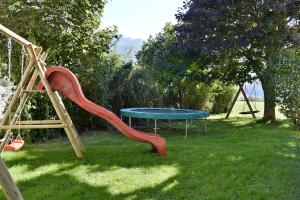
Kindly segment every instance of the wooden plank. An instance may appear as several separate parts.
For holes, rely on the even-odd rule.
[[[22,93],[34,94],[35,93],[44,93],[47,91],[41,90],[23,90]]]
[[[70,126],[67,127],[68,130],[74,138],[77,143],[78,146],[83,153],[85,150],[83,143],[81,141],[79,136],[71,119],[65,107],[61,98],[58,93],[59,92],[55,92],[55,97],[59,103],[59,108],[64,115],[66,121],[64,122],[66,123]]]
[[[1,33],[10,38],[18,43],[22,45],[28,46],[32,44],[32,43],[23,38],[12,31],[4,26],[0,24],[0,33]],[[34,48],[38,47],[34,45],[33,45]]]
[[[63,122],[60,120],[33,120],[31,121],[17,121],[16,123],[17,125],[22,124],[20,125],[25,125],[32,124],[30,125],[35,124],[60,124]]]
[[[240,86],[239,89],[235,96],[233,101],[226,115],[225,119],[228,119],[236,102],[241,91],[241,90]]]
[[[23,200],[23,198],[18,188],[8,170],[3,160],[0,157],[0,183],[1,187],[3,190],[5,195],[8,200]]]
[[[15,129],[46,129],[51,128],[55,129],[60,128],[65,128],[69,125],[65,124],[35,124],[37,125],[31,124],[27,124],[29,125],[18,125],[4,126],[0,126],[0,130],[2,129],[3,131],[3,129],[7,130],[12,129],[12,130]]]

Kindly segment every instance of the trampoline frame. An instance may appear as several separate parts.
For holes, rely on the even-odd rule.
[[[157,119],[174,120],[185,120],[185,138],[186,138],[188,134],[189,120],[191,124],[193,119],[204,119],[204,133],[206,136],[207,130],[207,117],[209,116],[209,112],[207,111],[199,110],[201,111],[195,110],[185,109],[163,108],[126,108],[120,110],[121,115],[121,119],[122,121],[124,116],[129,118],[129,125],[131,128],[132,124],[132,118],[154,119],[154,125],[155,123],[154,131],[155,129],[155,134],[157,134]],[[159,110],[163,112],[144,112],[141,110]],[[167,112],[163,113],[164,109]],[[173,114],[172,112],[168,112],[169,111],[173,111]],[[178,111],[177,113],[175,112]]]

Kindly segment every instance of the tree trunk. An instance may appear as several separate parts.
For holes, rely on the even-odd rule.
[[[273,83],[271,78],[265,77],[261,80],[263,90],[264,92],[264,113],[262,121],[265,122],[272,121],[270,122],[275,122],[276,120],[275,109],[276,105],[275,98],[275,91]]]

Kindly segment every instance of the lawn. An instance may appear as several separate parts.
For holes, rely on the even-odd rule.
[[[142,199],[290,199],[299,199],[300,193],[300,161],[299,157],[300,133],[294,131],[283,123],[275,125],[255,123],[253,120],[245,118],[234,118],[229,120],[215,119],[209,120],[208,136],[204,136],[201,132],[202,122],[194,122],[189,132],[188,138],[184,140],[184,131],[175,129],[160,129],[160,134],[167,138],[168,146],[168,155],[164,157],[156,156],[150,153],[149,145],[127,140],[119,134],[100,132],[96,134],[91,132],[91,136],[83,138],[86,148],[85,157],[78,160],[67,141],[56,141],[43,144],[27,145],[22,151],[15,153],[5,151],[4,158],[25,199],[35,200],[46,199]],[[178,122],[175,126],[185,126]],[[4,199],[2,192],[0,199]]]

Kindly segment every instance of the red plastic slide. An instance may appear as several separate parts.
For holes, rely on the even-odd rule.
[[[114,114],[108,110],[90,101],[85,97],[83,93],[80,85],[76,77],[72,72],[65,68],[57,66],[54,66],[47,69],[46,76],[48,80],[53,91],[57,91],[63,94],[71,100],[76,104],[85,110],[103,119],[109,123],[125,136],[130,139],[140,142],[146,143],[150,143],[154,151],[159,155],[166,155],[166,140],[158,135],[156,135],[140,132],[127,126],[123,121]],[[39,90],[43,89],[43,84],[40,82],[37,86]]]

